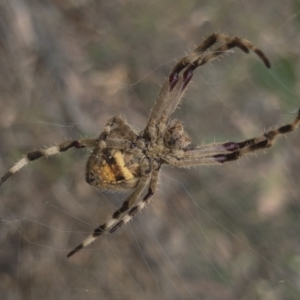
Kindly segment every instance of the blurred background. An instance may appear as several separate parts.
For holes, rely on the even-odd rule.
[[[274,148],[219,166],[184,169],[164,168],[160,175],[160,184],[151,204],[131,222],[113,234],[104,237],[68,260],[65,255],[119,206],[126,195],[101,192],[85,183],[85,164],[90,151],[73,149],[60,155],[32,163],[2,185],[0,191],[0,299],[213,299],[300,299],[300,141],[298,132],[279,138]],[[239,141],[258,135],[263,131],[293,120],[300,105],[298,76],[300,68],[300,0],[248,1],[156,0],[152,1],[122,0],[111,1],[87,0],[1,0],[0,5],[0,167],[2,175],[27,152],[61,143],[67,138],[94,137],[100,133],[109,117],[120,113],[138,130],[143,129],[160,88],[175,62],[214,31],[245,37],[263,50],[272,63],[269,71],[253,53],[247,55],[236,49],[220,60],[204,66],[196,72],[185,99],[174,116],[183,121],[195,145],[217,141]]]

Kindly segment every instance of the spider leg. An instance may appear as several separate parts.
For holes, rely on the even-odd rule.
[[[103,234],[110,230],[111,230],[112,226],[121,218],[123,214],[127,212],[130,213],[132,207],[137,200],[140,196],[144,190],[149,180],[149,175],[145,175],[140,179],[137,186],[133,192],[128,196],[119,209],[115,211],[110,219],[96,228],[91,235],[87,237],[84,241],[70,252],[67,255],[68,258],[80,250],[84,248],[93,242],[99,237]],[[117,226],[120,227],[121,225]],[[129,221],[128,219],[127,222]]]
[[[272,147],[277,137],[284,134],[292,132],[297,128],[300,123],[300,110],[299,108],[297,116],[293,122],[291,123],[266,132],[260,136],[240,142],[236,143],[238,147],[238,150],[232,152],[227,154],[218,154],[213,156],[218,162],[222,163],[239,159],[240,157],[244,155],[258,150],[267,148]]]
[[[106,140],[107,137],[111,131],[115,124],[118,127],[122,128],[122,130],[128,138],[133,138],[137,135],[127,123],[126,121],[121,118],[121,116],[117,115],[118,116],[111,117],[106,124],[103,132],[100,134],[99,139],[102,140]]]
[[[268,68],[270,68],[270,63],[262,51],[256,47],[249,41],[245,39],[237,37],[232,38],[226,35],[217,33],[213,33],[212,35],[208,37],[205,41],[190,54],[182,59],[176,64],[171,73],[169,77],[170,87],[171,91],[175,86],[179,78],[179,74],[182,70],[186,68],[183,74],[184,82],[181,88],[185,89],[192,77],[194,70],[199,67],[215,59],[219,56],[223,54],[227,51],[233,48],[240,48],[244,53],[249,53],[249,49],[251,50],[259,56],[266,66]],[[211,46],[218,42],[225,43],[217,48],[203,55],[203,49],[206,50]]]
[[[147,193],[142,200],[135,205],[131,207],[121,220],[110,229],[110,233],[111,233],[115,232],[118,228],[127,223],[139,212],[150,202],[151,198],[154,194],[156,189],[158,178],[158,172],[160,171],[156,170],[158,171],[153,171],[151,177],[150,182]]]
[[[299,108],[297,116],[293,122],[269,131],[257,137],[240,142],[228,142],[221,144],[213,144],[201,146],[192,149],[174,150],[174,153],[165,157],[165,163],[173,166],[182,167],[187,167],[208,164],[208,165],[217,164],[221,164],[228,161],[236,160],[249,153],[262,149],[272,147],[278,136],[295,131],[300,123],[300,110]]]
[[[232,38],[226,35],[215,33],[204,40],[204,42],[188,55],[184,57],[175,65],[161,90],[157,100],[154,106],[146,127],[144,131],[144,137],[152,141],[163,135],[166,127],[166,124],[180,102],[184,94],[185,90],[193,76],[193,71],[197,68],[215,59],[231,49],[236,47],[247,53],[251,50],[258,55],[258,56],[269,69],[270,63],[262,51],[256,47],[249,41],[245,39],[237,37]],[[219,42],[222,43],[218,48],[210,50],[210,47]],[[184,70],[183,75],[180,77],[180,72]]]
[[[87,147],[91,148],[95,147],[98,140],[96,139],[80,139],[78,140],[67,141],[59,145],[40,150],[36,150],[28,153],[11,168],[8,171],[0,180],[0,187],[3,182],[4,182],[12,175],[28,164],[29,162],[33,161],[42,157],[46,157],[55,155],[61,152],[67,151],[71,148],[75,148],[79,149]]]
[[[178,105],[184,94],[184,90],[181,90],[180,87],[183,83],[183,79],[179,78],[178,86],[171,90],[170,89],[170,85],[168,79],[165,83],[161,90],[157,100],[154,106],[150,117],[147,123],[147,125],[144,131],[144,136],[150,140],[155,141],[159,135],[164,132],[167,122],[170,116],[175,110]]]

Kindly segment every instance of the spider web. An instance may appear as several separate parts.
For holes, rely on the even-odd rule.
[[[158,189],[149,206],[131,222],[114,233],[106,236],[70,259],[65,258],[66,253],[75,246],[120,205],[126,195],[115,193],[104,193],[89,186],[84,180],[85,163],[90,151],[73,150],[48,159],[42,159],[21,170],[1,186],[0,214],[1,218],[0,241],[0,299],[154,299],[299,299],[299,220],[300,144],[297,132],[280,138],[273,148],[220,167],[202,167],[187,169],[165,168],[161,171]],[[0,44],[0,100],[1,144],[0,169],[4,172],[28,151],[64,141],[66,137],[75,139],[84,136],[97,136],[108,118],[119,113],[138,129],[143,128],[159,89],[175,60],[200,42],[202,38],[215,31],[246,37],[264,51],[272,63],[272,69],[267,71],[256,56],[235,50],[229,55],[198,70],[183,102],[174,116],[183,121],[195,144],[219,141],[239,141],[258,135],[261,131],[293,120],[299,106],[299,89],[296,75],[299,68],[299,18],[300,6],[297,1],[273,1],[271,5],[256,1],[218,1],[212,4],[200,1],[116,1],[112,4],[99,1],[48,1],[43,3],[27,0],[1,1]]]

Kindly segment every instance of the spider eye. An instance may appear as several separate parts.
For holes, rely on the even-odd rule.
[[[167,147],[172,148],[183,148],[190,144],[191,140],[189,136],[185,133],[183,126],[181,122],[177,120],[172,120],[165,134],[164,138],[164,142]]]
[[[133,141],[130,145],[131,150],[132,149],[137,147],[137,144],[134,142]]]

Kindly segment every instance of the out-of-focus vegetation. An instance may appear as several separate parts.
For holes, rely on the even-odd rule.
[[[7,181],[0,189],[0,299],[229,299],[299,299],[300,295],[300,188],[300,142],[299,131],[279,140],[274,148],[220,167],[205,167],[187,170],[162,169],[159,188],[151,204],[128,225],[93,244],[91,248],[69,259],[65,258],[67,251],[74,247],[118,206],[126,195],[101,193],[84,181],[85,163],[89,152],[72,150],[55,157],[32,163]],[[292,121],[300,105],[299,67],[300,63],[299,15],[300,9],[298,1],[218,1],[174,0],[152,1],[122,0],[116,1],[82,0],[5,0],[0,2],[0,169],[2,174],[28,151],[84,135],[97,136],[110,116],[120,114],[139,130],[144,126],[159,90],[175,61],[213,32],[218,31],[247,38],[264,51],[271,61],[272,69],[268,71],[254,54],[247,55],[237,50],[222,59],[204,66],[197,71],[185,99],[175,115],[183,121],[195,144],[214,141],[241,140],[257,135],[264,129]]]

